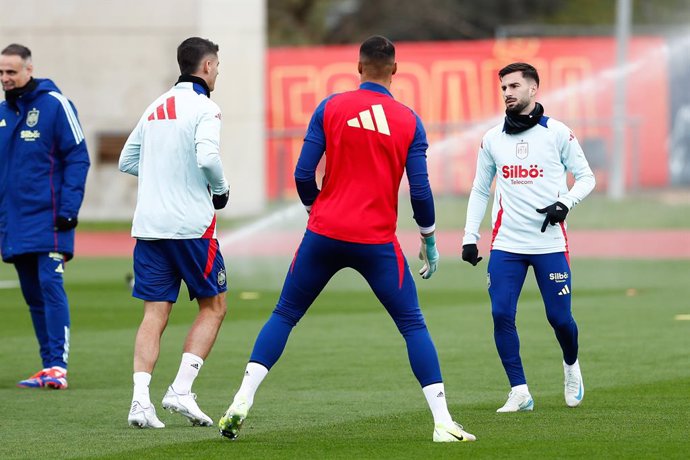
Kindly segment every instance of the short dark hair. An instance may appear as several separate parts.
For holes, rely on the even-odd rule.
[[[370,37],[364,41],[360,47],[360,60],[372,63],[391,64],[395,62],[395,45],[388,39],[380,35],[376,35]]]
[[[538,73],[535,67],[529,64],[522,62],[517,62],[508,65],[501,69],[498,73],[499,78],[502,79],[505,75],[516,72],[521,71],[523,78],[527,78],[532,79],[536,82],[538,87],[540,82]]]
[[[198,70],[199,66],[204,58],[209,55],[217,56],[219,50],[219,46],[209,40],[198,37],[190,37],[182,42],[177,49],[177,59],[181,74],[193,74]]]
[[[24,60],[30,59],[32,55],[31,50],[27,47],[19,44],[13,43],[4,48],[0,54],[5,55],[15,55],[20,57]]]
[[[392,73],[395,62],[395,47],[393,43],[385,37],[378,35],[370,37],[364,41],[360,47],[359,60],[368,76],[375,78],[384,78],[388,76]]]

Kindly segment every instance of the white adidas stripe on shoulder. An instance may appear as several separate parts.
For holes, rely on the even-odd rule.
[[[378,104],[376,105],[372,105],[369,109],[359,112],[358,116],[348,120],[346,122],[348,126],[356,128],[363,128],[367,130],[378,132],[385,135],[390,135],[390,131],[382,104]]]
[[[367,110],[359,112],[359,115],[362,125],[363,128],[369,130],[374,131],[376,130],[374,124],[371,113],[367,108]]]
[[[53,91],[49,92],[49,94],[57,99],[61,104],[71,129],[73,135],[75,139],[75,143],[78,144],[84,140],[83,132],[79,123],[76,115],[71,105],[67,99],[60,93]]]
[[[390,135],[389,127],[387,121],[383,108],[381,104],[372,105],[372,109],[378,130],[382,134]]]
[[[357,128],[361,128],[361,126],[358,118],[353,118],[349,120],[348,119],[347,124],[348,126]]]

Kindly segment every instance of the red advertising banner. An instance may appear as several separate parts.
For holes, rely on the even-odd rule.
[[[668,81],[664,39],[655,37],[637,37],[630,41],[627,65],[623,68],[615,68],[615,41],[611,38],[542,38],[453,42],[396,43],[398,72],[393,78],[391,90],[395,98],[414,109],[425,123],[430,141],[429,156],[430,179],[435,193],[468,193],[474,173],[477,149],[484,132],[502,120],[504,109],[497,74],[498,70],[511,62],[522,61],[534,65],[539,72],[541,83],[537,99],[545,106],[545,114],[565,122],[573,129],[597,175],[599,188],[605,187],[613,152],[613,109],[615,88],[624,78],[626,91],[625,146],[625,176],[628,187],[665,186],[668,182],[667,138],[668,134]],[[268,54],[267,155],[269,198],[291,197],[295,194],[292,176],[305,130],[315,106],[328,94],[356,89],[360,83],[357,68],[358,46],[350,46],[271,49]]]

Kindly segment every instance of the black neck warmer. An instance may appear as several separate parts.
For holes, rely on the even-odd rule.
[[[210,94],[211,92],[206,81],[199,77],[191,75],[186,74],[182,74],[178,79],[177,83],[184,82],[189,82],[198,84],[202,86],[206,93],[206,96],[210,98]]]
[[[5,92],[5,100],[13,107],[17,108],[17,100],[25,94],[35,90],[38,85],[38,83],[32,76],[28,83],[24,86],[20,88],[16,88],[6,91]]]
[[[542,105],[537,102],[534,109],[527,115],[514,114],[507,111],[504,124],[503,131],[509,134],[516,134],[524,131],[536,125],[540,120],[544,113],[544,109]]]

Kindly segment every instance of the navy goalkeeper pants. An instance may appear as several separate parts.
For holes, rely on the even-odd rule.
[[[335,273],[344,268],[352,268],[364,277],[379,300],[389,313],[406,342],[409,360],[414,374],[422,387],[442,381],[437,353],[420,310],[415,284],[408,266],[397,241],[385,244],[363,244],[346,242],[326,237],[307,230],[289,268],[277,306],[257,337],[250,360],[261,364],[269,369],[275,364],[283,352],[290,333]]]

